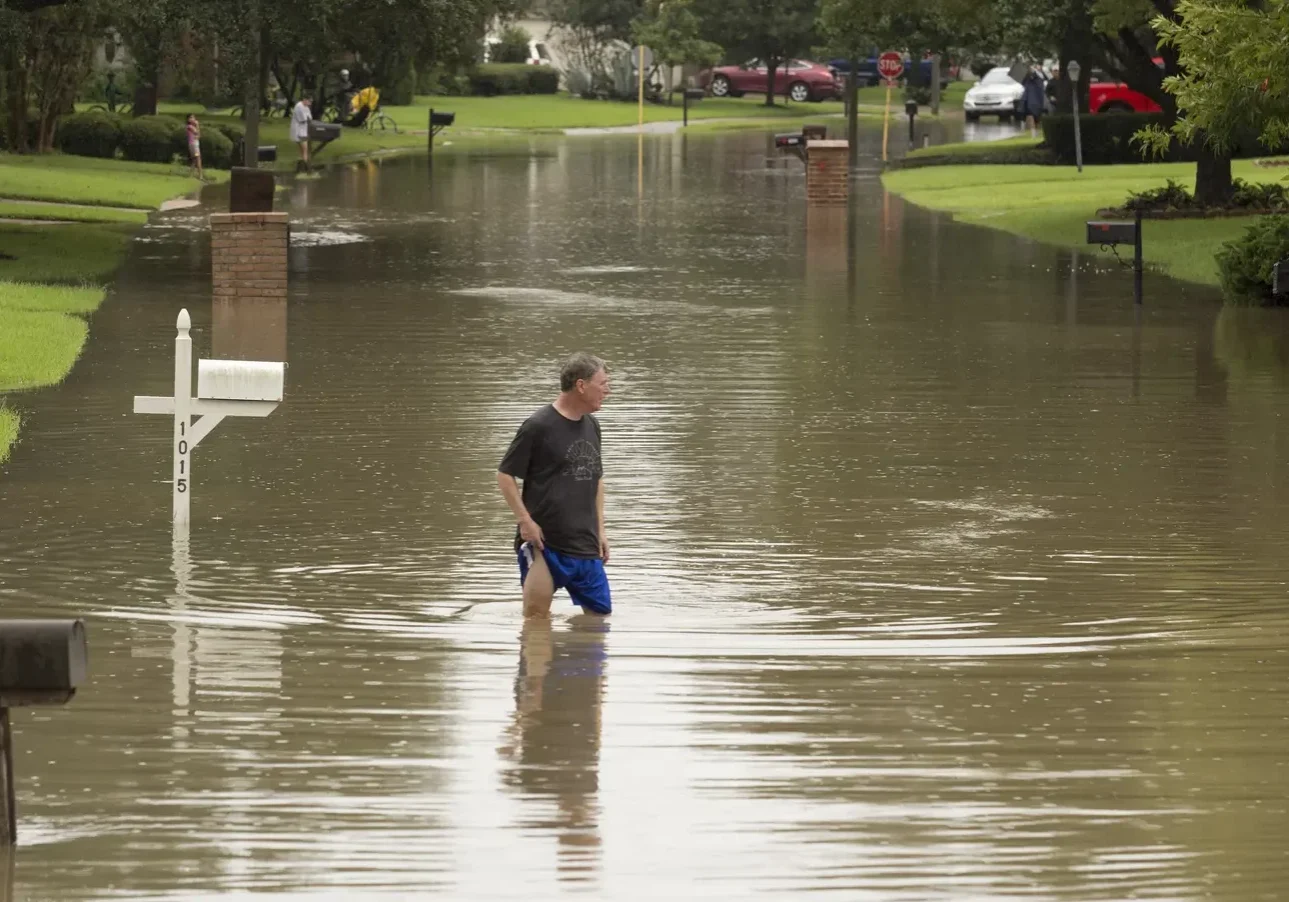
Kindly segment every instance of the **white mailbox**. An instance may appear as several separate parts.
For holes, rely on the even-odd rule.
[[[285,363],[275,362],[228,360],[199,360],[197,395],[199,399],[279,402],[283,400]]]

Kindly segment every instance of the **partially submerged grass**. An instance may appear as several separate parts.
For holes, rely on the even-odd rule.
[[[78,285],[87,282],[103,282],[118,268],[133,227],[123,224],[71,223],[59,225],[37,225],[0,222],[0,280],[15,282],[36,282]]]
[[[77,314],[88,314],[98,309],[106,295],[106,289],[96,286],[65,286],[15,282],[0,282],[0,309]]]
[[[123,210],[112,207],[79,206],[60,203],[43,203],[0,200],[0,219],[15,219],[61,221],[146,223],[148,215],[146,211]]]
[[[1170,178],[1194,187],[1195,165],[1180,163],[1086,167],[1081,175],[1073,168],[1049,166],[979,166],[961,165],[888,172],[882,179],[888,189],[921,206],[952,213],[957,221],[988,226],[1046,243],[1078,248],[1092,254],[1100,249],[1086,244],[1086,221],[1096,218],[1097,209],[1120,205],[1130,193],[1161,186]],[[1223,243],[1239,236],[1255,219],[1240,217],[1220,219],[1148,221],[1143,225],[1143,255],[1146,262],[1175,278],[1210,285],[1218,284],[1214,256]],[[1271,181],[1278,177],[1273,171],[1260,169],[1247,160],[1233,163],[1234,175],[1252,181]]]
[[[0,308],[0,392],[55,385],[66,377],[82,349],[87,333],[87,323],[79,317],[60,313]]]
[[[175,164],[148,164],[56,154],[18,155],[0,153],[0,197],[22,200],[38,200],[90,205],[123,207],[146,210],[155,209],[165,200],[194,191],[201,187],[201,182],[186,174],[186,168]],[[226,180],[228,174],[211,170],[208,174],[212,180]]]
[[[21,422],[21,417],[11,408],[0,402],[0,465],[7,460],[11,448],[16,440]]]

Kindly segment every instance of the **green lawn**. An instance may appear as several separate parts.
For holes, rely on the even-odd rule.
[[[427,129],[429,108],[456,113],[456,126],[466,128],[550,129],[629,126],[638,123],[638,105],[633,102],[587,100],[566,94],[494,97],[440,97],[418,96],[413,106],[386,107],[385,111],[403,127]],[[706,98],[690,105],[690,120],[745,118],[764,118],[797,120],[842,112],[842,103],[834,101],[797,104],[778,99],[774,107],[765,107],[762,96],[747,96],[742,98]],[[645,103],[645,122],[674,121],[683,119],[683,109],[678,99],[674,106]]]
[[[0,198],[54,201],[91,205],[114,206],[149,210],[157,207],[165,200],[192,192],[201,186],[200,182],[186,174],[187,167],[175,164],[148,164],[56,154],[18,155],[0,153]],[[212,171],[208,174],[214,179],[226,179],[228,174]]]
[[[892,171],[882,177],[886,188],[921,206],[952,213],[956,220],[1000,229],[1046,243],[1079,248],[1093,254],[1100,249],[1086,244],[1086,221],[1095,218],[1097,209],[1121,204],[1130,192],[1164,185],[1169,177],[1194,187],[1194,164],[1144,164],[1089,167],[1080,175],[1074,168],[1047,166],[980,166],[962,165]],[[1184,280],[1206,284],[1218,284],[1214,255],[1223,242],[1239,236],[1255,220],[1251,218],[1147,221],[1143,228],[1143,255],[1157,269]],[[1233,174],[1250,181],[1273,181],[1280,176],[1273,170],[1260,169],[1247,160],[1233,163]]]
[[[117,268],[133,230],[131,226],[120,224],[71,223],[58,225],[34,225],[0,222],[0,251],[6,256],[0,257],[0,281],[37,282],[67,285],[104,282]]]
[[[1043,139],[1026,135],[1017,136],[998,140],[955,143],[919,148],[909,152],[906,156],[906,160],[950,159],[970,163],[975,158],[990,156],[1003,152],[1037,149]]]
[[[142,210],[126,210],[109,207],[79,206],[57,203],[35,203],[0,199],[0,221],[7,219],[18,219],[81,222],[117,222],[143,224],[147,221],[148,213]]]
[[[961,110],[966,92],[974,83],[963,81],[954,81],[941,91],[941,110]],[[880,85],[872,87],[861,87],[858,92],[858,100],[859,104],[884,105],[886,96],[886,88]],[[892,105],[903,111],[904,91],[901,87],[892,88],[891,97]]]
[[[0,404],[0,463],[4,462],[7,458],[11,447],[16,440],[21,421],[19,415],[10,407]]]

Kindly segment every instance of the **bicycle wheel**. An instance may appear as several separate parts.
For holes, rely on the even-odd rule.
[[[394,134],[398,134],[398,129],[395,121],[387,115],[378,111],[373,117],[368,120],[368,130],[392,131]]]

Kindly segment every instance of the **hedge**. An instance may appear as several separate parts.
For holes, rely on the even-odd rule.
[[[176,119],[164,116],[147,116],[124,120],[121,127],[121,151],[125,159],[138,162],[170,163],[176,154],[187,155],[185,126]]]
[[[1079,118],[1084,162],[1090,164],[1109,164],[1155,162],[1196,162],[1199,148],[1174,142],[1168,154],[1161,159],[1151,156],[1143,157],[1141,149],[1133,140],[1136,133],[1147,126],[1168,127],[1167,116],[1162,113],[1100,113],[1083,115]],[[1046,116],[1042,121],[1044,143],[1056,156],[1059,163],[1072,165],[1076,162],[1073,115],[1062,114]],[[1233,158],[1273,155],[1277,150],[1265,146],[1252,134],[1238,142]]]
[[[558,90],[559,74],[553,67],[522,64],[485,64],[478,67],[468,75],[470,95],[485,96],[528,94],[555,94]]]
[[[217,131],[230,141],[231,147],[230,155],[231,165],[241,165],[244,158],[245,132],[243,128],[237,125],[220,123],[213,126]],[[207,132],[203,126],[203,138]],[[203,145],[203,157],[206,152],[204,144]]]
[[[102,111],[92,111],[62,116],[58,121],[54,144],[63,153],[81,156],[103,158],[113,158],[121,142],[122,119],[118,115]]]
[[[1289,256],[1289,216],[1268,216],[1251,225],[1241,237],[1225,243],[1216,256],[1220,281],[1227,300],[1235,304],[1266,304],[1284,300],[1272,297],[1272,275],[1275,264]]]
[[[203,167],[215,169],[229,169],[234,161],[234,143],[218,129],[203,129],[200,139],[200,145]]]

